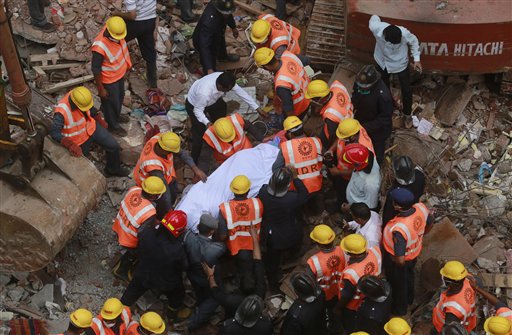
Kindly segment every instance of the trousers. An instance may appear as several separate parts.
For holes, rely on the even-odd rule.
[[[384,251],[383,256],[383,265],[386,276],[390,284],[392,291],[392,314],[396,316],[401,316],[407,314],[408,305],[412,304],[414,299],[414,268],[417,260],[407,261],[404,266],[400,266],[393,262],[390,254]]]
[[[191,266],[187,274],[192,286],[196,297],[196,306],[197,306],[189,320],[188,330],[192,331],[200,327],[210,319],[219,305],[219,303],[212,297],[207,278],[201,265],[197,264],[196,266]]]
[[[135,275],[128,285],[120,300],[126,306],[131,306],[148,290],[152,287],[146,287],[142,277]],[[173,287],[169,287],[162,292],[167,298],[169,307],[176,310],[182,307],[185,295],[185,290],[182,282],[178,281]]]
[[[104,84],[104,86],[109,95],[105,98],[101,98],[101,109],[103,112],[104,118],[108,125],[109,129],[113,129],[112,130],[120,128],[119,122],[119,118],[121,113],[122,104],[124,99],[124,78],[121,79],[113,83],[108,84]]]
[[[143,58],[146,63],[146,75],[149,88],[157,88],[157,72],[156,63],[157,55],[155,47],[155,41],[154,34],[156,23],[156,18],[138,21],[130,20],[126,20],[127,35],[125,39],[127,42],[136,38]]]
[[[117,172],[120,168],[121,164],[120,155],[120,147],[118,143],[112,135],[104,128],[98,123],[96,123],[96,130],[88,140],[81,145],[81,148],[84,155],[87,155],[89,152],[93,143],[96,143],[105,150],[106,154],[106,163],[105,168],[110,172]]]
[[[172,207],[177,196],[177,188],[176,179],[173,179],[167,186],[165,193],[157,200],[156,205],[157,215],[157,219],[162,219]]]
[[[403,113],[406,115],[411,115],[412,109],[412,89],[410,77],[409,68],[407,67],[403,71],[396,73],[392,74],[397,75],[400,83],[401,91],[403,106]],[[390,88],[390,75],[387,71],[387,69],[383,69],[378,66],[376,67],[382,75],[382,79],[388,88]]]
[[[27,0],[28,10],[29,8],[29,14],[31,18],[31,24],[37,26],[43,26],[48,23],[44,12],[44,8],[47,6],[45,2],[45,0]],[[49,0],[48,3],[49,5]]]

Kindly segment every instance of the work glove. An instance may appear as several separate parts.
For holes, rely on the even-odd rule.
[[[63,139],[62,137],[61,143],[71,154],[72,156],[77,157],[81,157],[83,154],[82,150],[80,146],[76,144],[68,138],[64,137]]]
[[[93,117],[96,122],[103,127],[103,128],[108,129],[108,125],[104,119],[100,111],[96,114],[97,115]]]

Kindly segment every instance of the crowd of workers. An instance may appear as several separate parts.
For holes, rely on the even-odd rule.
[[[375,60],[378,66],[366,65],[358,73],[351,94],[340,81],[309,80],[306,69],[309,59],[300,53],[298,29],[270,14],[260,16],[252,26],[250,38],[256,49],[253,56],[255,64],[274,75],[274,110],[282,119],[282,130],[266,138],[238,113],[228,114],[224,94],[232,90],[264,119],[268,116],[247,93],[237,85],[233,73],[216,72],[216,61],[236,61],[239,57],[227,54],[224,35],[227,24],[238,38],[233,14],[235,8],[233,0],[213,0],[208,4],[195,29],[193,40],[200,57],[204,76],[192,84],[187,96],[186,110],[191,120],[191,154],[182,149],[182,138],[173,132],[158,133],[146,142],[133,172],[134,186],[125,194],[112,227],[125,251],[113,271],[115,275],[129,283],[122,297],[108,299],[97,316],[83,308],[71,313],[68,334],[81,334],[84,330],[100,335],[162,334],[167,328],[163,318],[155,312],[143,313],[138,323],[132,320],[130,309],[147,290],[166,295],[168,306],[165,317],[168,324],[180,324],[190,331],[200,329],[221,306],[226,319],[220,328],[220,334],[274,334],[274,323],[264,314],[266,294],[278,293],[283,280],[282,265],[284,259],[296,260],[301,257],[305,229],[304,209],[324,191],[328,178],[336,191],[337,209],[349,220],[338,223],[347,233],[338,244],[333,226],[317,224],[308,235],[318,250],[304,263],[304,270],[293,273],[289,281],[297,297],[285,315],[280,334],[373,334],[408,335],[412,330],[406,320],[414,297],[414,268],[423,246],[423,238],[435,224],[431,212],[421,201],[425,186],[425,174],[406,155],[392,158],[394,180],[381,203],[381,167],[384,161],[386,141],[392,133],[393,100],[389,88],[389,74],[397,74],[402,90],[405,127],[410,126],[412,95],[409,79],[409,49],[416,70],[421,71],[417,38],[405,28],[382,22],[378,16],[371,16],[369,27],[376,39]],[[56,108],[51,135],[75,156],[86,154],[94,141],[107,151],[106,176],[127,176],[132,172],[121,166],[118,145],[111,133],[123,136],[127,133],[119,124],[126,121],[120,113],[124,92],[124,76],[132,66],[126,40],[137,38],[147,66],[148,87],[156,87],[156,55],[151,31],[154,27],[154,1],[126,1],[126,11],[110,17],[92,45],[92,68],[101,101],[101,112],[95,109],[91,92],[85,87],[74,88],[60,100]],[[172,208],[177,198],[175,154],[193,170],[197,179],[206,182],[208,177],[199,166],[202,149],[220,165],[235,153],[253,147],[249,133],[254,141],[271,143],[279,148],[269,181],[263,185],[255,197],[248,197],[252,180],[243,174],[226,181],[233,194],[231,200],[219,204],[219,212],[202,214],[197,229],[187,229],[187,213]],[[443,290],[432,313],[432,334],[467,334],[476,327],[476,291],[495,305],[497,316],[485,320],[484,329],[494,335],[511,334],[512,311],[477,285],[462,263],[450,260],[442,268]],[[306,134],[304,123],[310,113],[320,113],[324,124],[319,134]],[[184,306],[184,276],[192,286],[196,303],[193,311]],[[223,282],[230,273],[237,289],[226,291]]]

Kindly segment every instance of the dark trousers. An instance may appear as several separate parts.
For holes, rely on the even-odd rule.
[[[280,249],[278,245],[274,245],[270,236],[267,239],[266,251],[263,256],[263,260],[264,264],[269,287],[273,290],[279,289],[279,282],[282,278],[281,267],[281,262],[282,258],[285,253],[298,256],[301,246],[301,242],[287,249]]]
[[[336,192],[337,201],[336,203],[337,207],[337,211],[341,211],[341,204],[345,202],[347,202],[346,196],[346,192],[349,181],[340,176],[334,176],[333,179]]]
[[[411,115],[412,103],[412,91],[410,75],[408,66],[404,70],[398,73],[394,73],[392,74],[397,75],[400,83],[402,97],[403,107],[403,113],[406,115]],[[382,75],[382,79],[388,88],[390,87],[390,83],[389,79],[390,75],[386,69],[382,69],[379,65],[377,68]]]
[[[84,155],[88,154],[93,143],[96,143],[103,148],[106,152],[106,163],[105,168],[110,172],[117,172],[120,168],[121,161],[120,158],[120,147],[118,143],[112,135],[104,128],[98,123],[96,123],[96,130],[88,140],[81,145],[82,150]]]
[[[191,156],[196,164],[198,164],[198,159],[201,151],[203,140],[203,135],[206,130],[206,126],[197,119],[193,111],[194,107],[187,99],[186,104],[186,110],[191,120],[192,124],[191,134],[192,136],[192,145]],[[213,123],[218,119],[226,116],[227,112],[227,105],[225,101],[221,98],[212,105],[205,108],[204,112],[206,116],[207,116],[211,123]]]
[[[382,164],[384,159],[385,153],[386,141],[389,136],[386,137],[380,134],[377,135],[373,134],[368,134],[372,141],[373,146],[374,148],[376,161],[377,161],[381,169],[382,169]]]
[[[177,186],[176,181],[174,178],[168,185],[164,194],[157,200],[156,205],[157,215],[157,219],[162,219],[172,207],[177,196]]]
[[[46,5],[47,2],[49,6],[49,1],[41,0],[27,0],[27,3],[31,20],[31,24],[37,26],[43,26],[48,23],[44,12],[44,8],[48,5]]]
[[[153,88],[157,87],[157,72],[156,63],[157,55],[155,47],[155,43],[154,34],[156,22],[156,17],[151,19],[138,21],[130,20],[126,20],[127,31],[127,35],[125,39],[127,42],[135,38],[136,38],[143,58],[146,62],[147,69],[146,70],[146,74],[149,87]]]
[[[120,128],[119,121],[122,105],[124,97],[124,77],[113,83],[103,85],[108,93],[107,97],[101,99],[101,109],[103,113],[105,120],[111,130]]]
[[[121,302],[126,306],[131,306],[148,290],[153,288],[144,285],[144,281],[142,277],[135,274],[134,278],[131,280],[121,298]],[[168,302],[169,307],[176,310],[182,307],[184,299],[185,294],[185,290],[183,284],[181,280],[176,282],[173,286],[168,287],[161,292],[167,296]]]
[[[238,274],[241,275],[244,273],[252,273],[253,271],[253,251],[251,250],[239,250],[239,252],[235,255],[235,259],[236,267]]]
[[[357,327],[357,312],[346,308],[343,308],[341,321],[343,326],[343,334],[349,334],[358,330]]]
[[[400,266],[393,262],[390,254],[384,251],[383,264],[386,276],[390,284],[392,293],[392,314],[396,316],[401,316],[407,314],[408,305],[413,304],[414,294],[414,267],[416,263],[416,260],[406,262],[404,266]]]
[[[189,320],[188,330],[191,331],[198,328],[208,321],[220,304],[212,297],[208,281],[201,265],[197,264],[196,266],[192,266],[187,273],[189,279],[194,290],[196,298],[196,308]]]
[[[209,47],[209,50],[205,50],[205,46],[200,45],[201,42],[199,37],[194,38],[193,41],[194,48],[199,54],[202,67],[203,75],[207,75],[209,69],[207,64],[211,64],[212,70],[217,72],[216,65],[217,60],[223,60],[227,58],[227,49],[225,39],[225,27],[222,32],[216,33],[211,37],[213,41]],[[203,52],[200,51],[204,50]]]

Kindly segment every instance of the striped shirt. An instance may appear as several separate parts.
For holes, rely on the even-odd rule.
[[[137,15],[134,21],[139,21],[151,19],[156,18],[156,0],[124,0],[124,4],[127,11],[131,11],[136,10]]]

